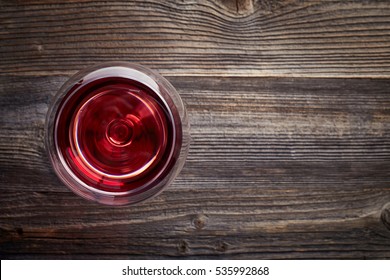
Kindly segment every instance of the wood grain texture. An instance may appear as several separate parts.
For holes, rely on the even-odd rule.
[[[172,1],[0,0],[0,255],[1,259],[22,258],[124,259],[145,258],[322,259],[379,259],[390,258],[390,7],[389,1],[214,0]],[[159,71],[171,81],[187,104],[191,126],[192,143],[185,167],[172,186],[154,199],[133,207],[112,208],[84,201],[62,185],[51,168],[44,148],[44,128],[45,116],[52,97],[69,76],[87,65],[110,60],[123,60],[141,63]]]
[[[187,103],[191,124],[192,143],[188,159],[184,169],[172,186],[151,201],[132,207],[111,208],[84,201],[66,189],[55,176],[46,157],[43,141],[44,118],[50,98],[67,78],[63,76],[35,77],[37,76],[0,76],[0,192],[0,252],[3,258],[276,258],[390,258],[390,184],[390,97],[388,93],[390,81],[386,79],[349,79],[178,77],[168,77]]]
[[[38,1],[10,1],[0,0],[0,75],[6,75],[11,72],[18,75],[58,75],[69,74],[93,63],[114,60],[131,60],[159,70],[163,75],[180,76],[213,76],[340,77],[390,78],[390,6],[388,0],[378,1],[259,0],[181,1],[60,1],[54,0]]]

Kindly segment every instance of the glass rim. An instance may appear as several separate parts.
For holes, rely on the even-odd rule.
[[[86,68],[78,72],[72,76],[62,85],[53,98],[46,116],[45,129],[45,145],[49,155],[50,161],[56,174],[66,186],[79,195],[87,199],[96,201],[104,204],[117,205],[134,204],[155,196],[171,183],[184,165],[184,161],[188,151],[188,145],[182,141],[180,147],[176,147],[177,125],[181,127],[181,137],[184,138],[189,133],[188,120],[182,118],[186,113],[183,101],[173,86],[164,78],[156,72],[141,65],[129,62],[120,62],[114,61],[94,65]],[[113,192],[102,190],[90,185],[83,181],[71,170],[63,156],[58,145],[57,133],[59,117],[67,103],[72,95],[77,93],[78,89],[82,86],[80,81],[86,78],[90,78],[99,71],[105,78],[116,77],[124,78],[135,81],[146,87],[159,97],[169,115],[168,121],[172,122],[173,136],[168,158],[161,169],[153,177],[144,184],[133,189],[120,192]],[[177,153],[177,158],[173,164],[172,171],[168,168],[172,163],[175,152]],[[110,69],[112,73],[113,68],[121,70],[114,75],[110,75]],[[113,176],[113,179],[118,179],[125,178],[126,175]],[[166,173],[165,177],[160,180],[162,182],[152,185]],[[176,118],[171,110],[178,110]],[[79,82],[79,87],[72,90]],[[180,156],[184,158],[180,163]],[[120,71],[122,75],[117,76]],[[68,96],[70,90],[73,92]]]

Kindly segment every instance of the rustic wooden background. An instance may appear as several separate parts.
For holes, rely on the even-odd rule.
[[[61,1],[51,0],[12,1],[0,0],[0,254],[1,258],[190,258],[278,259],[337,258],[390,258],[390,1],[211,0],[173,1],[103,1],[93,0]],[[172,186],[151,201],[133,207],[111,208],[84,201],[61,184],[51,169],[44,147],[44,121],[50,99],[69,76],[87,65],[110,60],[122,60],[140,63],[157,70],[172,82],[187,104],[190,117],[192,140],[189,156],[183,171]]]

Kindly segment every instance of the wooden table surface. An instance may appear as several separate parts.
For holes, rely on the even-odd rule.
[[[12,1],[0,0],[0,258],[73,258],[121,258],[198,258],[265,259],[350,258],[357,259],[390,258],[390,1],[210,0],[174,1],[109,1],[79,0],[75,1],[37,0]],[[157,70],[175,86],[186,103],[190,118],[192,141],[186,165],[174,184],[154,199],[135,206],[113,208],[86,201],[73,194],[57,178],[50,165],[44,148],[44,124],[49,102],[61,85],[73,74],[88,65],[111,60],[132,61]]]

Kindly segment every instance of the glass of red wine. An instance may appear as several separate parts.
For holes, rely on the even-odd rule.
[[[171,183],[183,167],[189,148],[189,126],[185,107],[178,93],[168,81],[156,72],[137,64],[122,62],[111,62],[90,67],[76,74],[63,85],[49,108],[46,121],[46,145],[53,168],[62,182],[77,194],[87,199],[110,205],[122,205],[138,203],[156,195]]]

